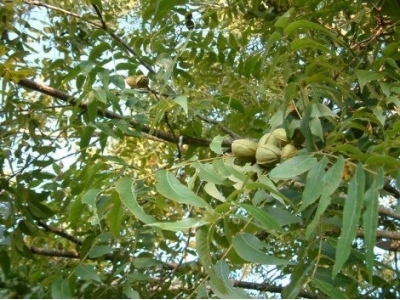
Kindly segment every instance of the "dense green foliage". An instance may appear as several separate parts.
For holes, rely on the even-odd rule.
[[[246,298],[250,297],[319,298],[399,298],[400,274],[397,252],[400,248],[400,193],[396,185],[400,177],[400,2],[393,0],[355,0],[351,1],[315,0],[221,0],[199,1],[177,0],[119,0],[53,1],[13,0],[0,3],[0,53],[1,95],[0,105],[0,297],[55,298]],[[297,149],[295,156],[266,167],[239,159],[231,154],[231,141],[241,138],[256,140],[278,128],[283,128],[290,141]],[[125,82],[127,76],[147,75],[150,81],[149,87],[131,88]]]

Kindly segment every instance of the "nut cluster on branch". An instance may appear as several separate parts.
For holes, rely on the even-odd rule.
[[[294,156],[296,154],[297,150],[296,146],[289,139],[284,128],[279,128],[262,136],[258,142],[248,139],[238,139],[232,142],[232,152],[239,160],[247,162],[254,162],[263,167],[271,167],[275,165],[280,161],[282,161]]]

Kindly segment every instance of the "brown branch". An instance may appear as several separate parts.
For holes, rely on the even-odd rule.
[[[88,104],[84,102],[78,104],[77,99],[62,91],[53,88],[41,83],[36,82],[26,78],[25,78],[18,81],[17,84],[25,88],[34,90],[39,92],[56,98],[66,102],[70,104],[77,105],[83,109],[87,109]],[[175,143],[175,144],[179,142],[179,137],[175,137],[169,133],[159,130],[151,128],[150,126],[137,123],[134,119],[130,119],[129,124],[134,128],[139,127],[142,132],[153,136],[167,142]],[[182,136],[182,144],[186,144],[195,146],[200,147],[209,147],[210,141],[208,140],[195,138],[186,136]],[[109,119],[127,119],[121,115],[108,110],[104,110],[104,111],[100,108],[98,108],[96,113],[100,116],[105,117]],[[229,140],[225,140],[221,146],[230,147],[231,142]]]
[[[67,233],[61,229],[56,228],[52,227],[41,221],[38,221],[39,226],[43,227],[45,230],[53,233],[57,235],[65,238],[74,243],[78,245],[82,245],[82,243],[80,240],[73,236]]]
[[[381,206],[379,206],[378,209],[378,213],[381,215],[385,215],[389,217],[391,217],[395,219],[399,219],[400,221],[400,213],[396,212],[395,211],[385,207]]]
[[[42,256],[59,257],[63,257],[68,258],[79,259],[79,253],[75,251],[62,250],[54,249],[47,249],[35,247],[31,246],[30,249],[33,254],[44,255]]]
[[[92,5],[101,22],[102,26],[102,30],[103,28],[106,32],[108,28],[107,27],[106,23],[103,18],[100,10],[97,5],[96,5],[92,3]]]
[[[264,291],[274,293],[282,293],[282,291],[286,288],[283,286],[279,286],[266,283],[258,283],[242,281],[233,281],[233,286],[236,287],[255,290],[262,291]],[[300,297],[312,299],[318,299],[322,296],[316,295],[312,293],[304,291],[301,291],[298,296]]]
[[[394,231],[380,230],[376,230],[376,237],[379,238],[387,238],[393,240],[400,240],[400,232]],[[359,229],[357,232],[357,237],[364,237],[365,233],[366,232],[362,229]]]
[[[390,193],[394,195],[396,198],[400,198],[400,190],[390,184],[390,181],[386,181],[384,186],[384,190],[385,190]]]
[[[61,257],[75,259],[82,259],[77,251],[50,249],[42,248],[31,246],[30,251],[34,254],[45,256],[54,257]],[[177,267],[175,263],[173,263],[161,262],[163,266],[167,269],[172,270]],[[105,259],[110,261],[114,259],[115,257],[113,253],[109,253],[105,255]],[[96,260],[99,258],[87,258],[90,260]]]
[[[234,132],[228,128],[221,124],[217,121],[211,119],[204,116],[198,115],[198,114],[195,116],[202,120],[208,123],[216,125],[225,133],[229,134],[232,137],[236,139],[239,139],[243,137],[239,135]]]

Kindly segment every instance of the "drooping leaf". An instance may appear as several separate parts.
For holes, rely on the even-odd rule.
[[[92,265],[85,265],[81,264],[83,265],[78,265],[75,269],[75,273],[78,278],[79,276],[82,280],[86,281],[90,281],[101,282],[101,280],[94,266]]]
[[[210,149],[215,153],[218,155],[224,154],[223,153],[222,143],[226,138],[226,136],[222,136],[219,135],[215,136],[210,144]]]
[[[109,253],[110,253],[114,250],[109,246],[105,245],[95,245],[89,250],[88,255],[89,258],[97,258]]]
[[[227,263],[223,261],[219,261],[214,265],[214,270],[215,274],[211,276],[210,286],[213,292],[220,298],[243,299],[250,299],[249,295],[242,289],[238,288],[234,288],[232,282],[229,278],[229,268]]]
[[[71,288],[69,284],[68,280],[62,279],[58,279],[51,284],[51,295],[53,299],[69,299],[73,298],[73,296]]]
[[[316,158],[311,155],[305,154],[307,155],[299,155],[289,159],[278,165],[270,171],[269,176],[270,177],[275,180],[284,180],[292,178],[301,174],[311,169],[317,162]]]
[[[384,184],[383,171],[380,167],[376,176],[373,176],[372,181],[369,188],[365,193],[365,210],[363,216],[364,237],[365,241],[366,255],[366,263],[368,276],[370,281],[372,281],[374,261],[374,249],[376,241],[376,228],[378,228],[378,223],[379,215],[378,211],[379,199],[379,190],[383,188]]]
[[[359,163],[357,166],[355,173],[349,184],[348,193],[345,202],[343,212],[342,230],[337,245],[335,261],[332,271],[332,277],[334,278],[348,259],[351,250],[351,246],[357,231],[364,198],[365,176],[363,166]]]
[[[156,219],[149,215],[147,215],[139,204],[136,199],[136,193],[133,186],[133,180],[128,177],[122,177],[115,183],[115,187],[120,197],[121,202],[128,208],[133,215],[146,224],[151,223],[155,223]]]
[[[175,98],[174,97],[174,102],[175,102],[182,107],[186,115],[188,114],[188,109],[187,96],[183,95],[179,96]]]
[[[323,178],[325,171],[324,171],[328,161],[325,156],[321,161],[314,165],[310,170],[307,175],[306,182],[303,193],[302,198],[302,204],[298,210],[301,211],[316,201],[322,193],[325,186],[322,184]]]
[[[345,299],[347,298],[344,293],[343,293],[338,289],[330,284],[324,281],[313,278],[312,281],[313,284],[320,290],[333,299]]]
[[[226,200],[226,199],[222,193],[218,190],[215,184],[208,182],[204,185],[204,191],[212,197],[220,201],[225,202]]]
[[[268,265],[285,265],[292,264],[291,262],[285,259],[278,258],[271,255],[266,254],[263,248],[270,247],[253,235],[245,233],[246,234],[240,234],[234,237],[233,242],[233,247],[239,256],[246,260],[246,261]]]
[[[186,186],[181,183],[174,175],[166,170],[160,170],[155,174],[156,180],[156,187],[158,192],[167,198],[177,202],[200,207],[204,208],[208,205],[205,201]]]
[[[195,228],[208,224],[208,222],[202,219],[198,218],[187,218],[185,219],[173,222],[157,222],[148,224],[148,226],[153,226],[158,227],[164,230],[177,231],[182,231],[187,230],[191,228]]]
[[[217,172],[212,164],[202,164],[198,162],[194,162],[193,165],[198,171],[198,175],[200,179],[210,183],[219,184],[224,184],[226,179],[226,176]]]
[[[209,234],[209,232],[213,230],[213,227],[207,226],[202,226],[196,229],[196,249],[203,266],[206,270],[210,270],[212,267],[212,260],[211,255],[212,251],[211,246],[211,238]]]
[[[275,218],[264,210],[248,204],[241,204],[240,206],[250,213],[262,226],[265,230],[274,230],[279,232],[283,232],[284,230],[283,229]]]

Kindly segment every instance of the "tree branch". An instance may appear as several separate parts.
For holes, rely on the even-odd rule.
[[[70,104],[77,105],[83,109],[87,109],[88,104],[84,102],[78,104],[77,99],[62,91],[53,88],[41,83],[38,83],[26,78],[18,80],[17,84],[25,88],[34,90],[39,92],[56,98],[66,102]],[[130,125],[134,128],[140,127],[141,132],[150,135],[167,142],[175,143],[175,144],[179,142],[179,136],[174,137],[172,134],[160,130],[154,129],[150,126],[137,123],[135,120],[131,119],[129,121]],[[186,136],[182,136],[182,144],[186,144],[195,146],[200,147],[209,147],[210,141],[208,140],[195,138]],[[97,108],[97,114],[100,116],[105,117],[109,119],[126,119],[126,117],[108,110],[104,110],[104,112],[101,108]],[[230,147],[231,143],[229,140],[225,140],[222,144],[223,147]]]
[[[73,236],[67,233],[61,229],[56,228],[52,227],[41,221],[38,221],[39,226],[43,227],[45,230],[53,233],[57,235],[65,238],[74,243],[78,245],[82,245],[82,243],[80,240]]]
[[[77,251],[62,250],[54,249],[50,249],[42,248],[31,246],[30,251],[34,254],[45,256],[54,257],[61,257],[75,259],[82,259]],[[161,262],[163,266],[167,269],[172,270],[176,268],[176,264],[174,263]],[[115,255],[114,257],[113,253],[109,253],[105,255],[105,259],[110,261],[115,259]],[[96,260],[99,258],[89,258],[89,257],[87,259],[92,260]]]
[[[242,281],[233,281],[233,286],[247,289],[251,289],[261,291],[265,291],[273,293],[282,293],[285,287],[281,286],[273,285],[266,283],[258,283]],[[300,297],[312,299],[318,299],[322,297],[320,295],[316,295],[312,293],[304,291],[301,291],[298,296]]]

